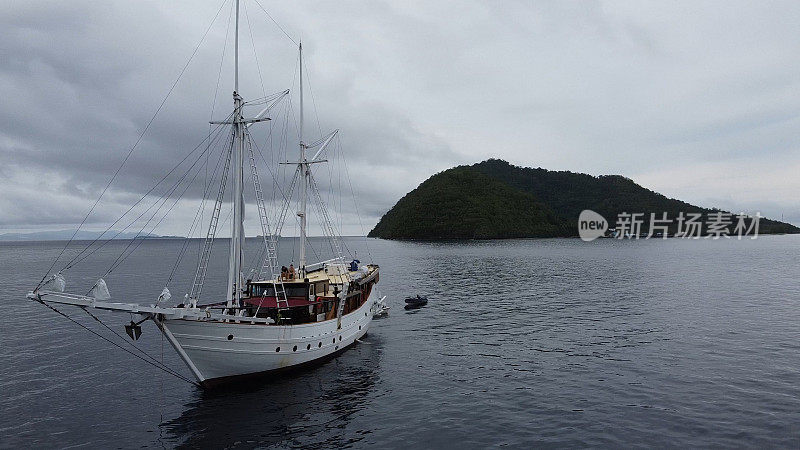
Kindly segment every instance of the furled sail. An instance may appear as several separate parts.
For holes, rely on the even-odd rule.
[[[91,290],[89,295],[97,300],[109,300],[111,297],[106,283],[103,278],[99,278]]]
[[[43,285],[50,290],[61,292],[65,292],[66,283],[65,278],[60,271]]]
[[[170,300],[171,298],[171,294],[168,288],[164,287],[159,297],[159,302],[163,301],[166,302]]]

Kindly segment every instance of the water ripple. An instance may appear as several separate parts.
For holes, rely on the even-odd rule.
[[[796,334],[800,316],[800,270],[796,263],[800,238],[778,235],[752,241],[596,241],[592,243],[562,239],[443,243],[370,241],[371,252],[382,268],[380,289],[393,303],[389,318],[375,322],[365,342],[313,370],[204,393],[129,358],[51,312],[23,299],[25,288],[32,285],[60,246],[54,243],[0,243],[0,300],[12,316],[0,326],[0,405],[0,447],[171,447],[434,448],[537,447],[800,447],[800,346]],[[148,241],[108,282],[114,295],[147,304],[159,291],[181,241]],[[99,261],[68,275],[71,284],[92,284],[94,273],[114,259],[125,244],[112,243],[98,253]],[[148,326],[139,344],[160,359],[163,343],[158,332]],[[401,298],[418,293],[430,296],[427,307],[404,312]],[[213,258],[214,286],[223,285],[225,258]],[[163,361],[186,372],[168,345]],[[70,314],[89,327],[97,324],[74,310]],[[102,316],[120,329],[127,317]],[[347,245],[367,255],[354,238]]]

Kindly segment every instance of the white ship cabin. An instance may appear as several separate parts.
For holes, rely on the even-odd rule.
[[[273,319],[276,324],[301,324],[336,319],[341,293],[346,287],[347,293],[343,316],[356,310],[366,302],[371,292],[373,285],[379,281],[378,265],[362,264],[356,259],[347,264],[332,260],[310,266],[302,280],[290,276],[267,280],[247,280],[242,296],[242,308],[245,316],[267,318]]]

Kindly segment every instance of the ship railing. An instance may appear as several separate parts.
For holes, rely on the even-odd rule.
[[[335,304],[339,302],[340,298],[325,298],[325,299],[312,302],[302,305],[295,305],[286,307],[280,306],[260,306],[264,309],[298,310],[312,306]],[[210,305],[204,305],[203,308],[209,310],[252,310],[259,307],[258,305],[232,306],[230,307],[223,304],[214,304]],[[252,297],[251,300],[257,300],[269,297]]]
[[[338,263],[342,263],[344,262],[343,258],[337,258],[339,257],[311,264],[306,265],[306,272],[311,272],[323,269],[327,264]]]

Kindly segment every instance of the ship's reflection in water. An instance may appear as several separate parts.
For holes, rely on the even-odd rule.
[[[378,337],[367,336],[363,340],[336,357],[311,367],[283,374],[245,380],[240,383],[199,392],[197,397],[185,406],[185,410],[178,418],[163,423],[161,427],[166,440],[179,447],[194,448],[262,447],[272,445],[314,447],[339,447],[358,442],[364,436],[357,433],[347,436],[330,430],[344,429],[352,417],[361,413],[365,404],[374,396],[381,357],[381,343]]]

